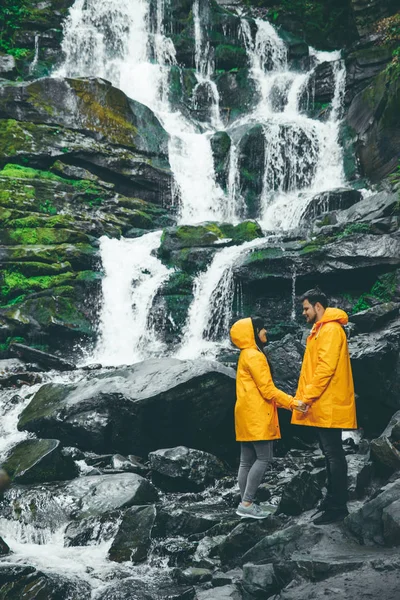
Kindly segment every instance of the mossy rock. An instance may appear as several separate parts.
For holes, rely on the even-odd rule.
[[[100,261],[98,249],[88,244],[76,243],[78,244],[61,244],[53,246],[43,245],[35,245],[29,246],[21,245],[9,246],[3,256],[3,260],[11,262],[21,262],[26,264],[26,269],[29,269],[27,263],[32,262],[42,266],[44,270],[48,264],[52,266],[59,264],[70,264],[73,271],[94,269]],[[29,275],[34,274],[22,271],[24,274]],[[43,274],[49,274],[44,271]]]
[[[223,224],[220,226],[221,230],[226,237],[231,238],[233,243],[239,244],[244,242],[251,241],[258,238],[263,237],[263,233],[261,228],[259,224],[255,221],[251,220],[247,220],[242,222],[235,226],[228,224]]]
[[[219,44],[215,49],[215,54],[216,68],[226,70],[242,68],[247,66],[247,53],[244,47],[230,45],[224,44]]]
[[[241,68],[228,71],[217,71],[213,77],[218,89],[220,110],[227,122],[232,122],[246,112],[249,112],[257,102],[259,97],[259,92],[248,68]]]
[[[33,229],[29,228],[19,228],[15,229],[6,229],[0,230],[0,244],[7,245],[56,245],[66,243],[82,243],[87,244],[91,241],[90,237],[80,232],[64,229],[40,228]]]
[[[97,139],[137,150],[150,155],[168,155],[168,136],[152,111],[143,105],[130,99],[122,92],[103,79],[80,79],[44,78],[30,83],[6,84],[0,88],[0,111],[6,118],[52,125],[58,125],[85,132]]]
[[[183,225],[165,229],[162,235],[159,251],[160,256],[167,256],[173,251],[185,248],[213,246],[216,242],[224,237],[223,233],[216,223],[206,223],[199,225]]]
[[[3,466],[4,469],[15,482],[26,484],[41,483],[61,480],[72,479],[78,475],[79,471],[72,458],[67,456],[63,457],[60,451],[60,441],[52,439],[29,439],[21,442],[12,449]],[[31,510],[35,510],[34,505]]]
[[[217,182],[223,189],[227,189],[227,180],[229,169],[230,156],[231,140],[228,134],[225,131],[215,132],[210,141],[213,155],[215,173]]]

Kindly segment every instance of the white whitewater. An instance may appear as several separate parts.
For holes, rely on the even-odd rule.
[[[340,60],[340,52],[318,52],[312,49],[311,53],[316,62],[332,61],[335,83],[335,92],[328,121],[324,122],[307,117],[301,110],[300,101],[306,89],[312,70],[307,73],[300,73],[289,70],[285,45],[272,26],[264,21],[256,20],[257,30],[254,39],[249,23],[243,18],[242,30],[251,68],[251,75],[259,91],[260,99],[252,114],[242,118],[241,125],[262,123],[265,139],[265,158],[260,221],[264,229],[269,231],[286,230],[296,227],[304,210],[312,196],[318,193],[339,187],[344,185],[343,157],[338,138],[345,83],[345,71],[344,62]]]
[[[62,47],[65,57],[63,65],[55,75],[77,77],[84,76],[101,77],[110,81],[132,98],[146,105],[153,110],[170,136],[169,153],[170,164],[177,184],[181,221],[187,224],[215,219],[224,220],[224,194],[216,182],[209,133],[201,133],[199,127],[170,106],[168,96],[169,67],[176,63],[174,45],[164,32],[164,0],[158,0],[156,19],[151,19],[150,0],[76,0],[65,23]],[[211,119],[214,125],[219,125],[218,92],[215,85],[211,80],[211,59],[207,56],[205,60],[202,55],[207,52],[207,44],[203,41],[199,17],[196,21],[196,72],[199,82],[207,82],[213,98]]]
[[[229,344],[228,331],[232,313],[232,305],[235,291],[234,287],[233,268],[239,259],[243,260],[250,251],[265,244],[267,240],[262,238],[236,246],[227,247],[217,252],[208,269],[197,277],[194,287],[194,299],[191,305],[182,337],[184,341],[176,354],[177,358],[188,359],[194,359],[200,357],[215,358],[220,350]]]
[[[158,345],[157,336],[148,323],[148,317],[155,296],[159,288],[168,277],[170,272],[153,253],[160,245],[161,232],[152,232],[139,238],[115,240],[104,237],[100,239],[100,252],[105,275],[102,282],[103,298],[99,329],[99,341],[91,360],[106,366],[117,366],[123,364],[132,364],[156,353]]]

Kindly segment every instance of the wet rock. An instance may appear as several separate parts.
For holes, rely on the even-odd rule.
[[[115,454],[117,455],[112,456],[111,463],[111,468],[116,470],[123,471],[133,472],[144,475],[143,474],[147,473],[148,468],[140,462],[132,455],[128,456],[127,458],[119,454]]]
[[[137,563],[143,562],[147,558],[151,543],[151,536],[156,517],[156,508],[152,505],[148,506],[133,507],[127,510],[124,514],[115,537],[108,553],[108,558],[113,561],[117,562],[130,561]]]
[[[304,550],[313,547],[323,536],[323,531],[312,525],[293,525],[264,537],[241,557],[241,565],[249,562],[260,563],[268,563],[280,558],[288,558],[294,552],[299,549]]]
[[[359,423],[370,436],[379,436],[393,414],[393,410],[399,410],[398,397],[399,399],[400,371],[398,361],[400,345],[400,322],[397,318],[382,330],[368,334],[361,334],[349,340],[349,347],[355,384],[355,391],[363,402],[358,402],[357,409]]]
[[[203,568],[209,568],[213,569],[221,563],[218,555],[219,551],[219,547],[225,536],[221,535],[214,536],[205,536],[199,543],[193,556],[193,565]]]
[[[195,567],[189,567],[183,570],[177,568],[174,572],[174,577],[178,583],[183,583],[190,584],[194,585],[204,583],[211,580],[213,576],[212,571],[208,569]]]
[[[384,472],[392,472],[400,468],[400,453],[399,449],[400,445],[400,411],[397,411],[393,416],[382,434],[377,438],[371,441],[370,447],[371,449],[371,456],[374,461],[379,467],[383,468]]]
[[[8,474],[4,469],[0,469],[0,496],[8,489],[11,484],[11,480]]]
[[[7,54],[0,53],[0,77],[5,78],[11,78],[15,75],[17,71],[16,66],[16,62],[14,56]]]
[[[356,142],[356,148],[362,171],[372,181],[379,181],[397,168],[397,159],[400,147],[400,129],[397,117],[397,110],[400,100],[400,83],[398,78],[388,83],[385,74],[383,73],[376,77],[366,89],[356,95],[348,111],[347,122],[357,135]]]
[[[109,541],[115,537],[120,519],[120,511],[107,513],[93,517],[85,518],[73,521],[66,527],[64,534],[64,546],[68,547],[73,546],[80,546],[95,545],[101,542]]]
[[[218,587],[226,585],[234,584],[238,584],[242,582],[243,573],[242,569],[236,568],[225,572],[219,571],[215,572],[212,577],[212,583],[214,587]]]
[[[242,600],[242,595],[240,592],[238,587],[234,585],[228,585],[224,586],[215,588],[208,590],[204,590],[198,591],[196,596],[197,600]]]
[[[62,358],[25,345],[20,343],[13,343],[10,347],[10,352],[29,362],[35,362],[41,365],[45,368],[53,369],[63,371],[70,371],[76,368],[74,364]]]
[[[400,305],[399,303],[391,302],[386,302],[354,314],[350,316],[350,321],[356,324],[358,332],[366,333],[380,328],[386,325],[390,321],[399,315]]]
[[[186,536],[205,532],[221,521],[221,516],[217,510],[214,514],[207,505],[203,511],[197,503],[193,507],[189,506],[184,508],[173,506],[165,506],[160,509],[157,515],[157,535],[163,537],[170,537],[178,535]]]
[[[379,597],[382,600],[393,600],[396,596],[400,582],[400,576],[397,570],[390,571],[389,569],[382,574],[377,566],[376,569],[368,566],[361,569],[357,569],[351,572],[347,572],[334,576],[323,582],[301,582],[295,581],[275,596],[276,600],[300,600],[311,598],[314,600],[324,600],[328,597],[350,597],[359,599]],[[384,585],[381,584],[384,579]]]
[[[142,456],[161,447],[171,447],[180,444],[189,445],[227,457],[236,454],[233,429],[233,407],[235,399],[235,380],[234,371],[216,363],[205,361],[181,361],[174,359],[154,359],[126,368],[122,368],[98,375],[90,374],[87,379],[71,385],[47,384],[41,387],[31,402],[21,414],[18,426],[19,430],[28,430],[44,437],[56,437],[66,445],[75,445],[84,450],[91,450],[99,453],[114,452],[125,454],[135,453]]]
[[[391,49],[385,44],[381,44],[379,36],[372,34],[359,42],[351,46],[350,51],[346,52],[346,94],[348,101],[354,98],[355,94],[359,93],[370,83],[372,79],[380,74],[391,60]]]
[[[128,99],[126,95],[101,78],[81,79],[44,78],[33,82],[5,85],[0,89],[0,110],[3,118],[53,125],[61,125],[73,130],[83,131],[98,140],[106,140],[117,145],[130,147],[150,155],[167,154],[168,136],[150,109],[135,101]]]
[[[369,489],[374,472],[373,464],[368,460],[369,456],[356,454],[354,455],[348,455],[346,458],[348,465],[348,487],[350,499],[360,499]]]
[[[27,600],[37,600],[41,598],[48,600],[60,600],[60,598],[79,598],[82,600],[89,600],[91,597],[91,589],[89,584],[81,580],[71,579],[55,573],[44,573],[30,566],[22,566],[10,564],[4,564],[0,566],[0,597],[6,600],[15,600],[18,598],[23,598]]]
[[[139,475],[131,473],[121,473],[123,474],[92,476],[83,477],[74,480],[67,484],[62,489],[63,494],[72,497],[75,504],[76,512],[76,516],[83,517],[95,516],[115,509],[137,505],[149,504],[158,501],[158,496],[157,491],[151,483]]]
[[[383,511],[393,503],[398,500],[400,488],[400,480],[396,480],[382,487],[374,498],[369,500],[358,510],[350,514],[345,520],[345,525],[356,537],[361,543],[370,545],[374,543],[383,545],[386,542],[383,534]],[[394,512],[397,510],[395,506]]]
[[[10,553],[10,549],[6,542],[0,536],[0,556],[2,556],[6,555]]]
[[[383,531],[383,537],[386,545],[391,546],[400,546],[400,500],[397,500],[385,508],[384,508],[382,513]]]
[[[250,75],[249,69],[245,68],[241,68],[236,71],[228,71],[216,73],[214,77],[218,90],[220,98],[219,104],[221,113],[225,122],[232,122],[245,112],[249,111],[256,101],[259,96],[259,91],[256,86],[254,81]]]
[[[158,450],[149,454],[150,467],[152,471],[152,479],[157,486],[166,491],[181,491],[186,492],[203,490],[224,473],[224,466],[216,457],[208,453],[182,446],[178,447]]]
[[[229,564],[234,562],[241,557],[244,553],[255,545],[267,535],[276,531],[282,524],[280,518],[274,515],[271,515],[259,522],[251,522],[247,521],[239,523],[226,537],[219,546],[219,554],[223,564]]]
[[[308,223],[324,214],[332,211],[345,210],[362,200],[362,194],[357,190],[349,188],[340,188],[328,192],[324,192],[312,198],[301,217],[301,221]]]
[[[226,189],[229,170],[229,161],[231,145],[231,140],[229,136],[226,132],[216,132],[212,137],[210,141],[213,155],[214,167],[217,182],[220,184],[223,189]]]
[[[366,197],[361,200],[348,209],[341,212],[338,216],[340,222],[346,223],[354,221],[365,221],[369,222],[384,217],[389,216],[393,213],[397,200],[398,202],[397,194],[384,191]]]
[[[307,94],[314,94],[314,102],[322,103],[324,104],[330,102],[334,95],[334,88],[335,86],[332,62],[322,62],[313,69],[307,88]]]
[[[4,388],[9,387],[20,386],[26,384],[33,385],[31,384],[40,383],[42,379],[40,373],[41,369],[37,365],[31,364],[26,365],[17,359],[5,359],[0,361],[0,385]]]
[[[263,178],[265,158],[265,139],[263,127],[260,125],[256,125],[243,135],[238,146],[238,165],[240,172],[240,189],[246,205],[246,213],[249,218],[256,218],[260,213],[260,199],[263,187]]]
[[[278,509],[279,511],[289,515],[298,515],[304,511],[309,510],[315,506],[322,495],[321,490],[312,476],[308,471],[304,470],[297,473],[284,487]]]
[[[129,578],[110,585],[110,586],[100,593],[97,600],[152,600],[149,588],[145,583],[137,579],[133,579]]]
[[[243,567],[243,579],[242,584],[244,592],[244,599],[248,599],[257,598],[261,599],[268,598],[279,590],[279,586],[275,574],[273,565],[271,564],[256,565],[252,564],[245,564]]]
[[[4,469],[15,482],[27,484],[72,479],[78,475],[78,468],[72,458],[61,454],[60,442],[56,440],[27,439],[14,446],[3,464]]]

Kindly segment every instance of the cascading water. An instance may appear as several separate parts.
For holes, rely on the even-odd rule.
[[[158,248],[162,232],[153,232],[139,238],[116,240],[105,237],[101,238],[100,252],[105,275],[103,279],[103,301],[100,322],[100,338],[91,361],[95,360],[103,365],[114,366],[134,363],[156,353],[159,345],[155,332],[148,326],[148,315],[155,295],[160,286],[168,278],[170,271],[151,253]]]
[[[249,251],[266,243],[267,239],[257,239],[238,246],[233,246],[222,249],[215,256],[208,269],[197,277],[194,287],[194,299],[191,305],[184,330],[183,343],[176,354],[177,358],[192,359],[200,357],[215,358],[222,347],[226,347],[229,342],[228,331],[232,313],[232,306],[235,289],[233,274],[233,267],[238,260],[244,258]],[[223,339],[222,343],[216,340]]]
[[[115,0],[111,3],[106,0],[76,0],[65,25],[62,48],[65,56],[64,64],[55,75],[75,77],[90,76],[106,78],[130,97],[150,107],[158,117],[170,136],[169,151],[170,164],[178,187],[181,222],[195,223],[205,220],[221,220],[225,219],[223,190],[216,183],[210,139],[207,133],[199,133],[199,127],[170,106],[168,99],[169,67],[176,63],[174,43],[164,34],[164,0],[158,0],[155,20],[151,18],[151,0]],[[200,38],[197,44],[198,51],[197,64],[197,77],[208,81],[214,95],[213,119],[219,125],[219,111],[217,107],[217,91],[209,76],[210,66],[205,67],[202,55],[204,45]]]

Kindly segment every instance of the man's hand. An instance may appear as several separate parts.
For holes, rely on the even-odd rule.
[[[306,414],[309,408],[309,405],[298,399],[295,399],[293,402],[293,409],[298,411],[304,414]]]

